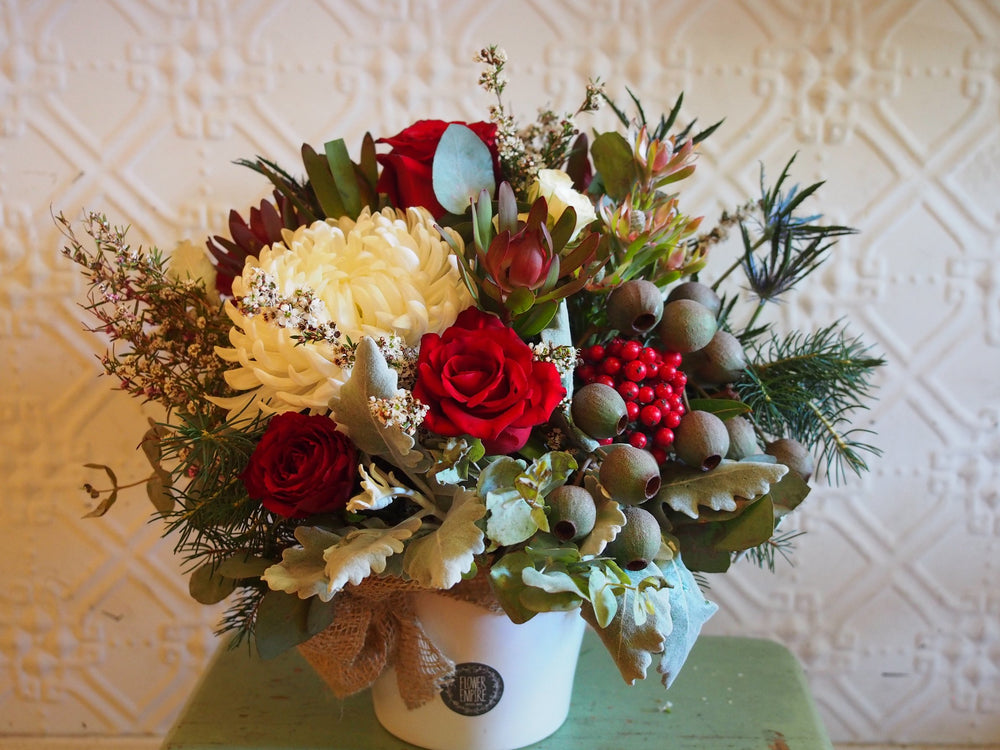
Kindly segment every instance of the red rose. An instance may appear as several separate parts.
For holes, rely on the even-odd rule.
[[[414,395],[429,408],[423,425],[443,436],[469,435],[482,440],[490,453],[510,453],[524,446],[532,427],[546,421],[566,393],[554,363],[534,361],[532,351],[516,334],[496,317],[470,307],[461,313],[455,323],[441,335],[425,334],[421,340]]]
[[[465,123],[451,123],[439,120],[420,120],[391,138],[379,138],[377,143],[385,143],[392,147],[391,153],[377,156],[377,160],[383,167],[376,186],[377,191],[388,195],[392,204],[399,209],[414,206],[424,206],[436,219],[447,213],[434,196],[432,181],[432,163],[437,146],[448,125]],[[467,125],[487,146],[493,156],[495,173],[499,174],[499,164],[496,143],[497,126],[493,123],[475,122]]]
[[[351,496],[357,472],[357,449],[347,436],[336,430],[336,425],[330,418],[322,415],[309,416],[294,412],[284,412],[272,417],[264,434],[250,458],[249,464],[241,476],[250,496],[275,513],[288,518],[304,518],[310,515],[336,511],[344,507]]]

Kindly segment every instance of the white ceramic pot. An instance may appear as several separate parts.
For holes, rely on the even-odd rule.
[[[541,613],[522,625],[513,624],[505,615],[491,613],[471,604],[432,593],[416,595],[415,612],[429,638],[457,664],[455,682],[430,702],[414,710],[407,709],[399,693],[394,669],[387,669],[371,687],[376,717],[385,729],[402,740],[430,750],[513,750],[536,742],[555,732],[565,720],[570,706],[574,676],[585,624],[578,611]]]

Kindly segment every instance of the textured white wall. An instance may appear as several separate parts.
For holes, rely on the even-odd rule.
[[[1000,5],[991,0],[731,0],[346,1],[266,0],[5,0],[0,3],[0,527],[5,549],[0,601],[0,734],[158,734],[169,726],[214,644],[210,631],[215,615],[190,602],[168,543],[160,540],[141,491],[126,497],[105,520],[85,520],[84,461],[114,462],[122,477],[142,477],[142,461],[132,452],[145,425],[141,408],[97,378],[99,338],[81,333],[77,307],[84,287],[65,260],[49,212],[98,208],[135,228],[133,239],[170,247],[176,238],[221,231],[230,206],[243,211],[266,192],[262,182],[229,161],[261,153],[294,168],[299,143],[393,133],[419,116],[481,120],[489,99],[476,88],[471,53],[485,42],[500,42],[511,57],[511,99],[527,120],[539,105],[574,106],[588,76],[599,76],[622,98],[627,83],[654,113],[686,91],[686,113],[707,124],[725,115],[724,128],[707,143],[685,205],[710,216],[754,193],[759,161],[775,173],[796,150],[799,181],[827,178],[824,207],[832,221],[860,226],[864,233],[842,242],[828,266],[782,315],[789,325],[814,328],[844,316],[890,360],[871,419],[886,453],[871,476],[838,489],[818,488],[796,522],[807,534],[794,561],[773,576],[745,568],[711,585],[722,607],[710,631],[771,636],[793,648],[806,669],[831,735],[840,742],[1000,743],[1000,263]]]

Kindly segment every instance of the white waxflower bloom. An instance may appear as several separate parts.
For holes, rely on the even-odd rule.
[[[538,172],[535,181],[529,189],[529,200],[533,202],[540,196],[546,198],[550,225],[554,225],[562,215],[568,206],[572,206],[576,212],[577,221],[571,238],[576,237],[583,228],[595,220],[596,214],[592,203],[587,196],[575,190],[572,185],[572,178],[565,172],[555,169],[543,169]]]
[[[442,239],[429,212],[422,208],[390,209],[372,213],[366,207],[356,222],[348,218],[320,221],[285,233],[282,242],[263,249],[258,259],[248,258],[243,274],[233,282],[234,301],[225,308],[234,325],[230,332],[231,348],[217,348],[218,355],[237,366],[225,373],[229,385],[248,394],[215,401],[235,414],[246,408],[248,417],[259,410],[269,412],[309,409],[311,413],[323,413],[336,406],[339,391],[349,374],[338,362],[344,362],[339,346],[320,340],[304,342],[296,339],[303,330],[323,327],[340,331],[340,341],[357,343],[366,335],[377,339],[395,334],[411,347],[418,346],[421,337],[428,332],[440,333],[453,324],[459,313],[474,302],[461,277],[457,260],[447,242]],[[446,229],[460,248],[463,242],[457,234]],[[303,306],[308,314],[297,313]]]

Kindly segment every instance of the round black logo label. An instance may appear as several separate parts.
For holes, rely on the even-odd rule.
[[[488,665],[479,663],[461,663],[456,665],[454,681],[441,691],[441,698],[447,707],[458,714],[466,716],[478,716],[487,713],[497,705],[503,695],[503,680],[498,671]]]

